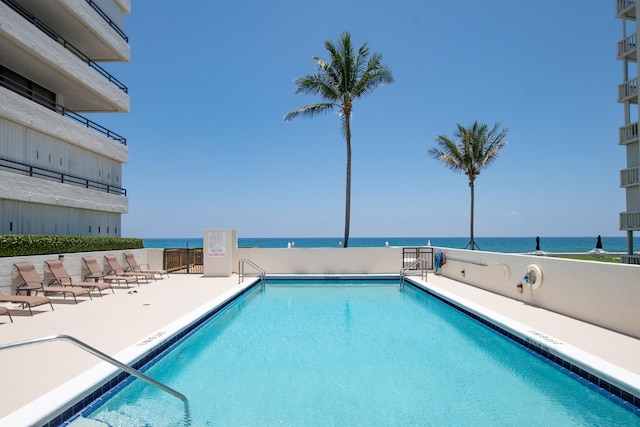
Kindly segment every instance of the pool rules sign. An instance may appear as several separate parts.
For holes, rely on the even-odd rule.
[[[204,276],[217,277],[231,277],[232,271],[233,249],[232,245],[236,235],[234,230],[210,230],[204,230],[204,243],[206,254],[203,260],[204,266]]]
[[[208,255],[211,257],[224,257],[227,255],[226,246],[227,237],[225,231],[208,231]]]

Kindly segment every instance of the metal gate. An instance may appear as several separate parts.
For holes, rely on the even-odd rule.
[[[180,273],[187,274],[191,273],[196,274],[202,274],[204,270],[203,267],[203,248],[168,248],[164,250],[163,261],[164,269],[170,273]]]
[[[403,268],[405,268],[420,258],[425,259],[427,263],[427,270],[433,270],[433,247],[403,247]],[[422,270],[422,265],[418,264],[409,268],[409,270]]]

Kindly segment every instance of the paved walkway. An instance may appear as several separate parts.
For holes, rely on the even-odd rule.
[[[144,340],[168,324],[237,286],[237,276],[226,278],[204,278],[199,275],[172,275],[170,278],[131,289],[117,288],[115,294],[108,293],[102,298],[95,296],[92,301],[86,300],[77,305],[59,299],[54,302],[54,313],[46,306],[35,307],[34,316],[14,311],[14,324],[9,324],[5,315],[0,317],[0,344],[59,334],[71,335],[112,356]],[[557,339],[572,345],[639,375],[640,340],[636,339],[531,306],[444,278],[429,274],[429,284],[487,308]],[[99,363],[98,359],[67,342],[51,342],[29,347],[0,351],[0,365],[2,369],[3,396],[0,405],[0,425],[3,417],[43,395]]]

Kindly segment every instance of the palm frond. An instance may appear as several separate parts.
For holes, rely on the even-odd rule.
[[[458,123],[454,138],[456,142],[441,134],[435,138],[438,148],[433,148],[427,151],[429,155],[439,161],[448,168],[465,173],[471,181],[485,168],[494,161],[507,143],[504,139],[508,133],[508,129],[499,130],[499,122],[490,130],[487,125],[476,121],[468,128]]]
[[[332,103],[319,103],[317,104],[313,104],[301,107],[295,110],[288,112],[284,117],[284,121],[288,122],[295,118],[299,116],[306,117],[314,117],[320,114],[330,111],[339,106],[339,105]]]

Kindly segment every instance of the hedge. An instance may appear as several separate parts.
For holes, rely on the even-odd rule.
[[[100,237],[73,236],[53,235],[15,235],[0,235],[0,257],[54,254],[81,252],[87,252],[116,250],[137,249],[144,248],[143,240],[138,238],[122,238]]]

